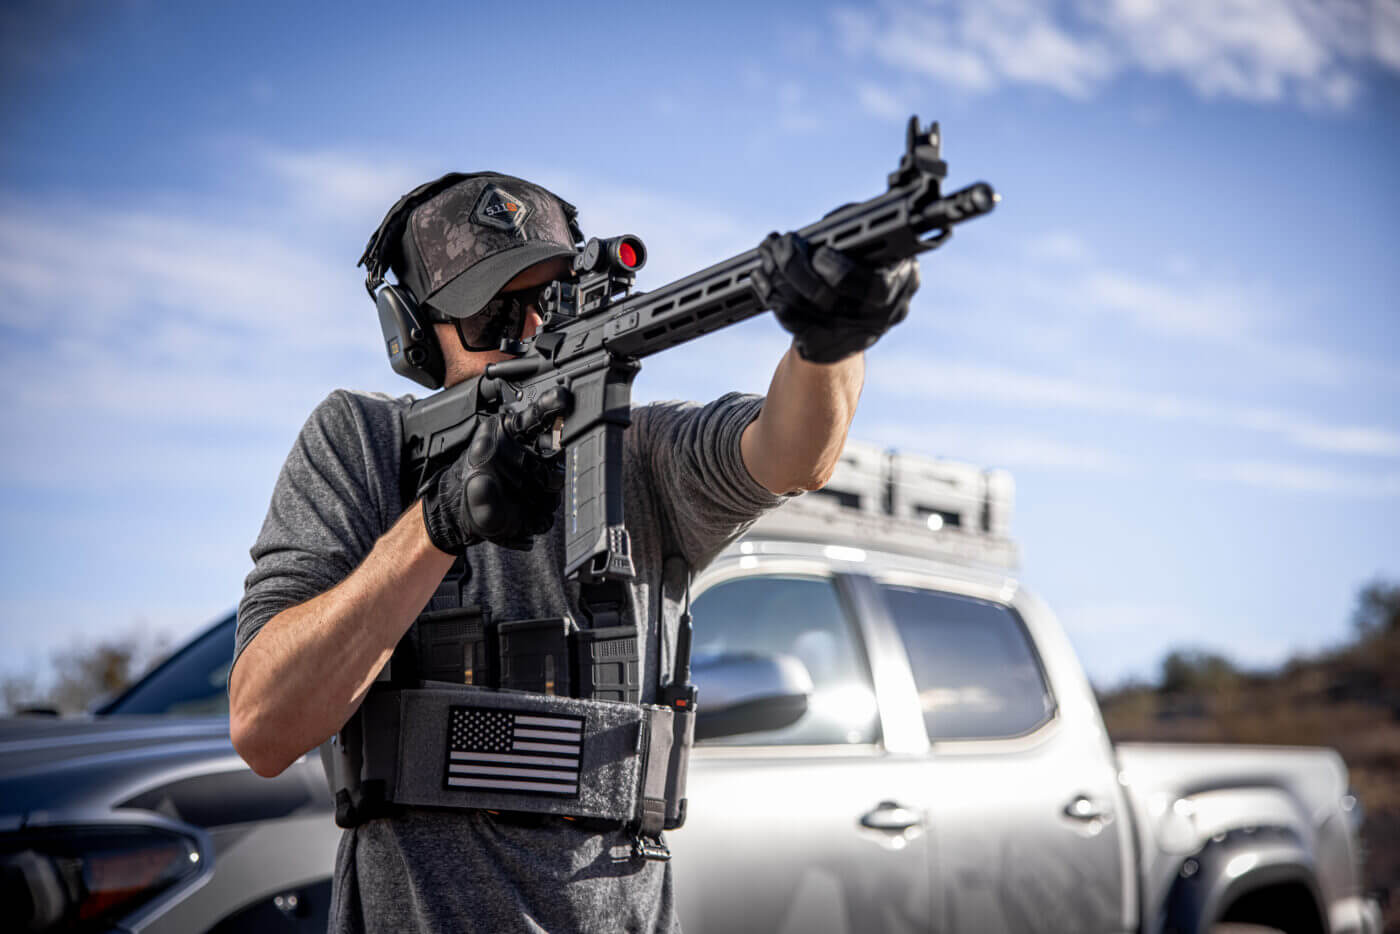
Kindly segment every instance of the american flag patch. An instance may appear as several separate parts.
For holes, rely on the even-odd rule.
[[[450,788],[502,791],[575,797],[578,793],[578,777],[582,758],[584,717],[556,714],[540,715],[489,708],[452,707],[449,715],[445,785]]]

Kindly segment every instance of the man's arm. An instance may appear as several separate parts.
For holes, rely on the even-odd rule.
[[[241,653],[230,677],[230,734],[235,749],[257,774],[270,778],[280,773],[305,752],[321,743],[348,721],[398,642],[446,575],[454,558],[433,546],[423,522],[421,503],[415,503],[376,543],[360,565],[339,584],[319,596],[275,614]]]
[[[824,245],[813,250],[801,236],[770,234],[759,246],[760,267],[750,274],[760,302],[771,308],[779,322],[795,339],[778,366],[761,413],[741,437],[741,454],[752,477],[775,494],[822,488],[830,478],[838,463],[863,385],[864,351],[907,315],[909,303],[919,284],[918,265],[912,257],[886,266],[872,267]]]
[[[484,444],[473,443],[474,458],[469,464],[465,453],[433,476],[419,500],[403,511],[400,498],[400,405],[386,398],[337,390],[317,406],[302,429],[279,475],[263,527],[251,551],[254,562],[240,606],[235,643],[236,661],[230,676],[230,733],[236,749],[258,774],[276,775],[347,722],[404,633],[427,604],[458,555],[474,542],[513,543],[549,526],[559,499],[558,487],[538,487],[550,479],[543,471],[521,470],[520,451],[500,442],[499,424],[478,425]],[[466,499],[463,489],[484,473],[498,495]],[[501,503],[505,495],[521,501]]]
[[[742,459],[752,477],[770,491],[779,494],[822,488],[830,478],[838,463],[863,385],[864,357],[860,352],[829,365],[806,361],[791,346],[777,366],[760,414],[746,429],[741,438]]]

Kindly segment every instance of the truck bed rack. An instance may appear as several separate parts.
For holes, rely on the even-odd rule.
[[[887,450],[863,442],[849,442],[831,479],[824,488],[796,499],[761,518],[745,537],[768,537],[815,542],[839,542],[844,545],[1012,570],[1018,566],[1020,552],[1009,534],[1015,487],[1010,472],[965,463]]]

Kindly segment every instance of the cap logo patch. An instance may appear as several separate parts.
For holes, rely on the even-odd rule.
[[[498,186],[490,184],[481,194],[472,213],[473,222],[511,232],[520,230],[532,210],[527,203]]]

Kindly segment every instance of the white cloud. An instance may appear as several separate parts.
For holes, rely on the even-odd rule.
[[[27,408],[3,416],[10,429],[64,412],[132,419],[133,423],[280,425],[296,429],[312,401],[356,374],[379,374],[371,383],[401,392],[411,388],[385,369],[371,305],[339,233],[306,238],[303,229],[286,227],[287,206],[307,227],[341,229],[347,213],[375,217],[416,181],[399,161],[326,151],[303,152],[253,145],[265,202],[230,212],[212,204],[199,213],[176,197],[150,198],[144,208],[105,207],[73,198],[40,198],[0,193],[0,288],[6,295],[0,322],[25,336],[0,350],[5,388]],[[534,175],[557,190],[576,193],[588,231],[602,235],[636,231],[648,241],[651,259],[639,285],[666,283],[756,244],[763,232],[756,222],[746,225],[721,208],[664,194],[596,182],[543,168]],[[20,469],[23,458],[6,456],[12,468]],[[802,92],[795,86],[782,93],[799,99]]]
[[[782,129],[790,132],[803,133],[819,129],[825,124],[817,111],[809,107],[805,90],[799,82],[791,79],[785,79],[776,85],[778,126]]]
[[[381,216],[390,207],[397,196],[434,176],[430,169],[393,158],[375,158],[332,150],[302,151],[281,147],[261,145],[253,147],[253,157],[285,190],[299,208],[322,218],[339,220]]]
[[[1276,437],[1303,449],[1330,454],[1400,457],[1400,432],[1378,426],[1340,425],[1298,412],[1224,404],[1167,392],[1148,392],[1059,376],[1042,375],[996,365],[940,360],[893,354],[871,369],[870,383],[893,395],[924,400],[955,400],[989,402],[1027,408],[1090,411],[1162,420],[1180,420],[1247,430]]]
[[[1372,40],[1372,53],[1379,62],[1392,69],[1400,70],[1400,4],[1389,0],[1376,0],[1373,6],[1374,19],[1370,33]]]
[[[1203,476],[1225,479],[1248,486],[1275,492],[1336,496],[1363,499],[1389,499],[1400,498],[1400,473],[1366,474],[1301,464],[1250,461],[1213,465],[1203,465],[1199,472]]]
[[[772,72],[752,62],[741,70],[741,80],[753,103],[766,104],[773,118],[772,125],[784,134],[806,134],[824,127],[829,123],[819,102],[814,103],[803,84],[785,72]]]
[[[848,55],[872,58],[899,72],[936,79],[975,92],[989,91],[1009,82],[1045,87],[1072,98],[1089,97],[1114,78],[1134,71],[1179,78],[1204,97],[1227,97],[1266,102],[1293,99],[1309,107],[1344,110],[1360,95],[1366,68],[1375,64],[1400,71],[1400,14],[1393,0],[1320,4],[1307,0],[1081,0],[1048,4],[1027,0],[981,0],[957,3],[903,0],[872,9],[841,8],[833,13],[833,24]]]
[[[1130,61],[1150,73],[1172,73],[1184,78],[1203,96],[1225,95],[1254,100],[1279,100],[1290,80],[1315,88],[1333,77],[1330,67],[1336,50],[1330,49],[1308,29],[1301,5],[1265,0],[1117,0],[1091,12],[1122,45]]]
[[[1237,282],[1212,276],[1195,257],[1179,253],[1168,257],[1149,273],[1115,267],[1101,257],[1106,252],[1071,230],[1052,229],[1030,237],[1021,247],[1031,264],[1011,287],[1016,299],[1036,308],[1057,310],[1061,329],[1083,329],[1088,316],[1124,321],[1144,334],[1239,351],[1255,373],[1327,388],[1358,387],[1395,389],[1400,386],[1400,376],[1393,367],[1357,358],[1313,343],[1283,344],[1281,337],[1293,319],[1321,313],[1319,309],[1300,305],[1297,297],[1278,293],[1267,284]],[[1052,320],[1041,315],[1033,322],[1021,322],[1024,327],[1054,328]]]
[[[1338,424],[1271,409],[1240,408],[1226,413],[1226,417],[1238,425],[1260,431],[1279,434],[1300,447],[1325,452],[1358,455],[1393,456],[1400,455],[1400,433],[1386,428]]]
[[[1094,252],[1088,243],[1080,235],[1068,230],[1053,230],[1035,237],[1028,244],[1027,252],[1031,257],[1044,263],[1081,265],[1090,262],[1094,257]]]
[[[17,404],[1,417],[8,433],[65,424],[69,431],[53,433],[46,445],[51,459],[82,458],[82,438],[101,431],[112,418],[141,434],[154,426],[223,427],[232,432],[294,430],[306,415],[291,408],[317,400],[336,383],[335,369],[358,371],[379,352],[371,307],[346,259],[296,241],[294,232],[229,219],[10,197],[0,213],[0,287],[7,296],[0,319],[20,336],[0,350],[4,387]],[[9,448],[0,460],[7,481],[44,482],[34,461]]]
[[[1048,86],[1069,97],[1084,98],[1114,70],[1114,60],[1109,48],[1100,38],[1078,35],[1056,22],[1045,5],[1037,0],[985,0],[966,5],[961,25],[961,40],[968,45],[981,50],[992,71],[1014,81]]]
[[[1237,339],[1251,330],[1255,304],[1242,294],[1195,289],[1189,292],[1166,284],[1111,270],[1099,270],[1088,273],[1082,281],[1084,297],[1102,309],[1127,316],[1146,331],[1171,335],[1224,339]]]
[[[86,203],[9,198],[0,203],[0,252],[7,258],[0,270],[0,284],[9,296],[0,311],[5,324],[25,332],[55,333],[55,321],[65,326],[57,331],[104,341],[119,335],[128,342],[161,321],[199,321],[202,326],[221,325],[270,330],[297,341],[344,339],[338,309],[328,300],[356,278],[337,273],[329,259],[277,230],[266,230],[235,221],[138,210],[102,209]]]
[[[896,96],[886,89],[868,81],[861,81],[857,87],[858,101],[863,111],[878,118],[893,120],[902,118],[909,112]]]
[[[999,430],[976,426],[930,423],[913,426],[907,423],[882,420],[867,422],[859,416],[851,434],[864,441],[931,457],[950,457],[971,461],[987,467],[1054,469],[1101,472],[1119,470],[1123,459],[1103,449],[1013,430]]]
[[[862,57],[868,55],[897,70],[943,81],[958,86],[975,90],[989,90],[995,83],[995,78],[988,64],[978,52],[961,48],[949,26],[943,19],[913,5],[891,5],[886,8],[888,23],[872,11],[838,7],[833,16],[839,39],[847,53]]]
[[[1025,255],[1036,264],[1032,275],[1022,275],[1024,298],[1039,307],[1056,306],[1065,316],[1081,320],[1094,315],[1122,321],[1147,334],[1218,343],[1236,343],[1257,329],[1271,303],[1252,290],[1240,286],[1210,281],[1201,275],[1167,277],[1117,267],[1098,257],[1100,252],[1084,238],[1070,231],[1054,230],[1033,237],[1024,245]]]

